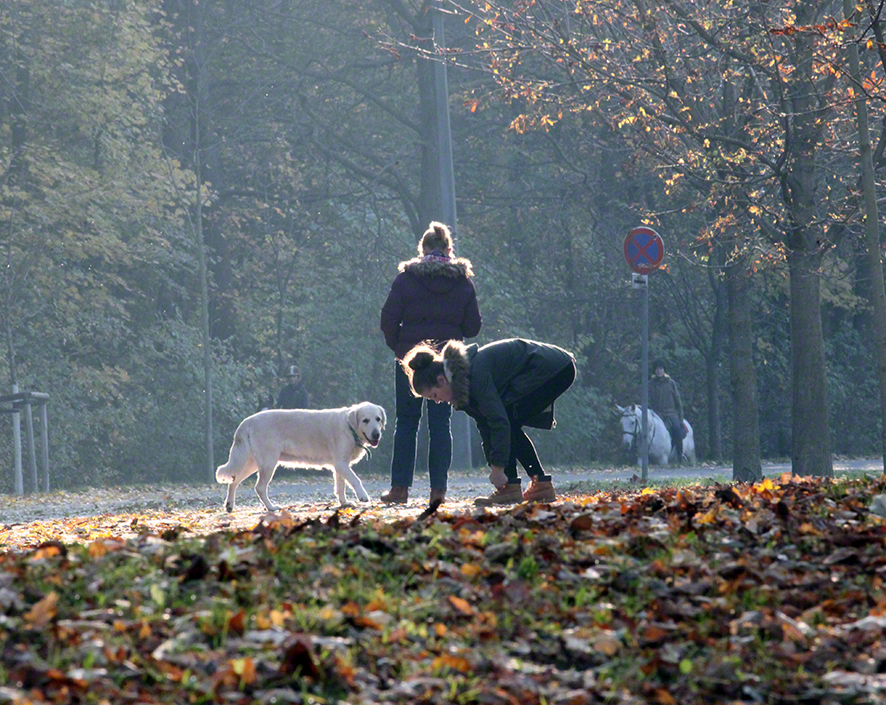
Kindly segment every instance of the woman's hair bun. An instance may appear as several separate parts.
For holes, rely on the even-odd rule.
[[[439,222],[433,221],[429,225],[419,242],[419,254],[427,254],[433,251],[437,250],[444,252],[453,248],[453,242],[450,230],[445,224]]]
[[[428,351],[417,351],[411,358],[409,361],[410,368],[414,370],[420,370],[428,366],[433,362],[434,356],[432,352]]]

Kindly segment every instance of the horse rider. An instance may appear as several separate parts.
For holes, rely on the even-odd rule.
[[[649,407],[662,418],[671,436],[672,450],[676,450],[677,463],[683,462],[683,439],[686,433],[683,421],[683,411],[682,400],[676,382],[665,372],[665,364],[663,360],[656,360],[653,364],[654,375],[650,380],[648,387],[648,393]]]

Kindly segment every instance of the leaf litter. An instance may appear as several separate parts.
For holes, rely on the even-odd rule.
[[[116,511],[23,521],[0,521],[0,703],[503,703],[577,705],[588,703],[886,703],[886,561],[884,520],[869,508],[886,490],[884,477],[832,480],[783,476],[752,485],[722,484],[566,493],[558,502],[481,511],[460,498],[431,513],[420,501],[401,507],[365,506],[341,510],[325,502],[305,501],[269,515],[248,507],[227,515],[184,490],[173,490],[146,510],[135,495],[119,498]]]

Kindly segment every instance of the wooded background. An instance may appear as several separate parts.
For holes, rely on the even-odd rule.
[[[785,2],[658,0],[481,3],[477,6],[400,0],[6,0],[0,4],[0,234],[4,388],[49,393],[50,464],[54,486],[210,480],[208,465],[224,463],[235,427],[267,393],[277,394],[286,365],[298,363],[315,407],[345,406],[368,398],[394,411],[394,362],[377,326],[390,283],[430,220],[440,218],[432,128],[434,66],[446,62],[458,209],[456,255],[472,259],[484,325],[477,343],[517,335],[560,344],[578,357],[578,382],[558,404],[558,429],[535,435],[545,463],[562,466],[622,462],[615,405],[640,401],[640,307],[621,248],[627,231],[644,222],[662,234],[667,250],[663,268],[650,276],[650,358],[663,357],[680,387],[701,457],[726,461],[744,452],[741,471],[753,476],[755,459],[790,457],[799,471],[829,475],[829,455],[882,454],[881,385],[886,366],[874,315],[883,246],[864,226],[883,220],[862,198],[883,192],[883,70],[879,4],[789,0]],[[0,454],[0,493],[12,490],[11,416],[2,415]],[[869,111],[874,179],[865,191],[859,105]],[[366,470],[387,472],[393,426]],[[432,11],[445,11],[446,51],[433,42]]]

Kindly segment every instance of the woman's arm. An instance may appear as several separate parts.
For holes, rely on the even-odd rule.
[[[471,295],[469,300],[465,309],[464,318],[461,328],[464,339],[475,337],[481,329],[482,321],[477,299],[476,292],[473,282],[469,279],[468,282],[471,288]]]
[[[395,350],[398,343],[404,308],[404,302],[395,278],[387,298],[381,310],[380,323],[380,328],[384,335],[386,344],[391,350]]]

